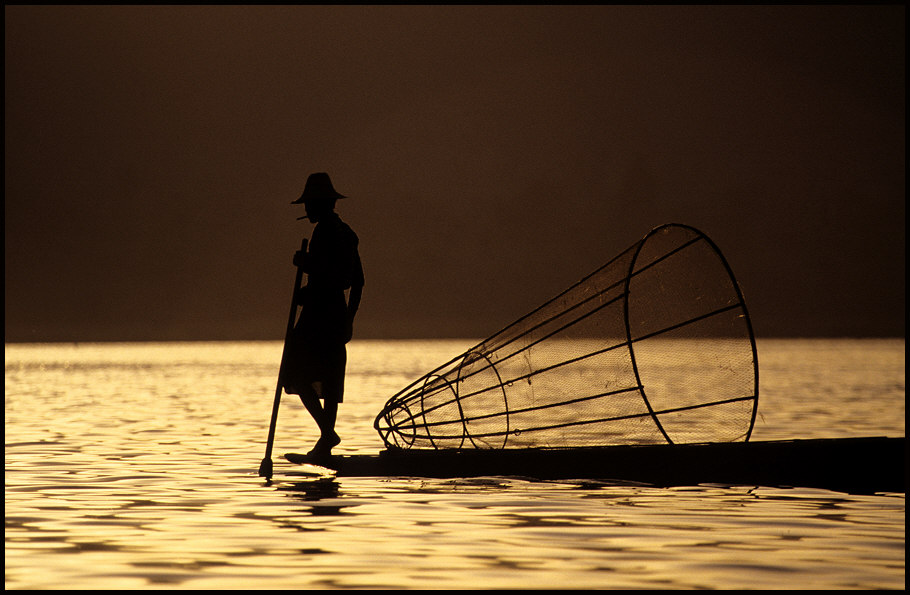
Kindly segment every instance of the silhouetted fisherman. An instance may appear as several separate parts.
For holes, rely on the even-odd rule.
[[[346,359],[346,343],[352,339],[353,321],[360,303],[364,278],[358,247],[359,240],[354,232],[334,211],[336,200],[345,197],[334,190],[328,174],[320,172],[309,175],[302,195],[290,204],[303,204],[307,212],[305,218],[316,224],[306,252],[297,251],[292,262],[308,274],[306,285],[299,290],[296,299],[302,311],[291,335],[282,376],[285,392],[299,395],[304,405],[319,426],[321,436],[309,454],[322,456],[329,455],[340,439],[334,428],[338,406],[343,400]],[[348,300],[344,294],[349,288]]]

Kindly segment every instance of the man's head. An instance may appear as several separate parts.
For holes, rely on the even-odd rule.
[[[321,219],[327,214],[333,212],[336,203],[335,199],[308,199],[303,203],[305,208],[306,213],[305,217],[298,218],[300,219],[306,218],[315,223]]]
[[[304,190],[300,197],[290,204],[304,204],[307,218],[314,222],[318,221],[324,215],[333,211],[337,199],[346,197],[335,190],[327,173],[323,172],[319,172],[309,175]]]

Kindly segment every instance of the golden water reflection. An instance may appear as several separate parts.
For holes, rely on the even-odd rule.
[[[6,589],[436,588],[904,588],[904,494],[853,495],[815,489],[708,485],[668,488],[590,480],[544,482],[512,477],[459,479],[337,478],[279,460],[280,453],[301,450],[316,436],[299,402],[282,401],[272,483],[255,475],[264,449],[279,344],[134,345],[6,349]],[[810,438],[876,428],[878,434],[903,435],[903,421],[879,414],[903,405],[903,342],[898,345],[867,344],[800,346],[804,356],[787,368],[794,344],[768,347],[770,408],[756,427],[757,439],[774,439],[794,424]],[[423,371],[463,350],[461,343],[353,344],[348,394],[339,421],[343,452],[376,452],[382,445],[370,424],[383,399]],[[808,414],[820,381],[840,388],[828,392],[828,403],[844,403]],[[827,360],[828,377],[806,386],[805,367]],[[868,377],[854,371],[861,353],[876,373]],[[868,395],[862,407],[853,404],[858,395]]]

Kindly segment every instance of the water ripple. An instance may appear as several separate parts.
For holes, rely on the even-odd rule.
[[[516,477],[487,477],[449,480],[387,477],[339,478],[275,460],[275,477],[268,483],[255,475],[265,443],[278,347],[273,343],[7,347],[6,410],[6,589],[145,589],[326,588],[425,589],[467,588],[728,589],[875,589],[904,587],[904,494],[854,495],[814,489],[709,484],[662,489],[642,484],[587,480],[539,481]],[[782,344],[766,354],[772,404],[755,439],[774,439],[797,419],[808,434],[825,435],[830,429],[902,435],[902,421],[873,419],[903,397],[903,348],[885,343],[874,348],[885,353],[874,366],[882,384],[877,388],[848,375],[859,350],[869,357],[869,344],[807,345]],[[352,343],[349,393],[339,418],[340,452],[375,453],[382,445],[371,428],[372,416],[390,392],[464,348],[460,343]],[[880,400],[855,405],[857,389],[843,390],[830,398],[845,408],[809,413],[805,403],[817,388],[809,384],[786,397],[810,362],[829,361],[841,362],[827,374]],[[314,439],[316,431],[298,401],[283,400],[274,452],[299,451]],[[860,416],[851,427],[838,416]],[[817,375],[827,385],[838,380]]]

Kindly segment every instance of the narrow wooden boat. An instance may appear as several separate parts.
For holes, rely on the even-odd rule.
[[[861,437],[701,444],[637,445],[553,449],[449,450],[407,450],[391,449],[368,455],[335,455],[325,459],[292,453],[284,455],[292,463],[315,465],[332,470],[336,476],[404,476],[442,478],[490,476],[508,476],[541,479],[593,479],[643,483],[656,486],[693,485],[708,483],[773,486],[814,487],[853,493],[905,492],[906,446],[905,437]]]

